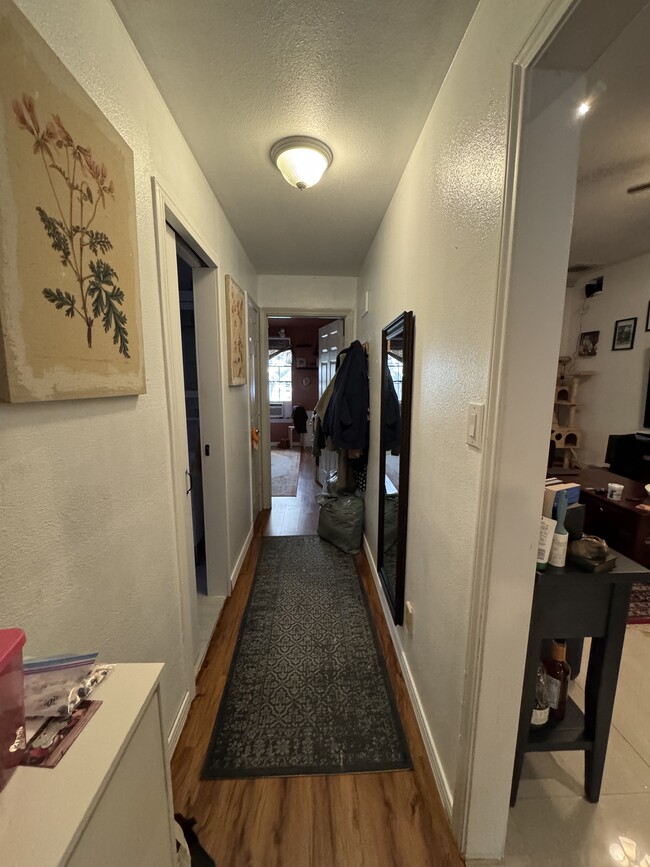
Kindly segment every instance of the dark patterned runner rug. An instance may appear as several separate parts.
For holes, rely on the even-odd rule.
[[[632,585],[632,590],[627,621],[630,624],[645,624],[650,623],[650,584],[640,583],[637,582]]]
[[[256,573],[203,768],[203,779],[334,774],[408,769],[412,765],[392,689],[371,619],[369,607],[352,558],[316,536],[289,537],[268,537],[263,540]]]

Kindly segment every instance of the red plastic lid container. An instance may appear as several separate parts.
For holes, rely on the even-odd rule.
[[[25,749],[25,727],[22,652],[22,648],[25,643],[25,634],[20,628],[0,630],[0,792],[5,787],[16,766],[20,763]]]

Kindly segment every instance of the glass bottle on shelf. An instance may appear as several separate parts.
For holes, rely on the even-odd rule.
[[[554,639],[552,645],[552,657],[544,660],[544,664],[546,672],[546,681],[549,703],[549,719],[557,721],[561,720],[565,717],[567,696],[571,670],[569,665],[566,661],[566,640]]]
[[[535,701],[532,712],[531,723],[531,727],[535,728],[539,728],[545,725],[549,719],[549,701],[544,664],[540,662],[536,673],[535,690]]]

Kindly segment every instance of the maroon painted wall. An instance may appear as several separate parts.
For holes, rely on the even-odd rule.
[[[292,381],[292,406],[302,405],[310,416],[318,400],[318,332],[320,327],[334,320],[313,318],[295,319],[271,320],[269,324],[269,336],[279,336],[280,329],[284,328],[285,336],[291,338],[293,358]],[[281,422],[271,421],[271,441],[276,442],[288,436],[288,426],[290,422]],[[311,379],[310,386],[303,386],[302,380],[305,375]],[[306,367],[297,367],[297,358],[305,359]]]

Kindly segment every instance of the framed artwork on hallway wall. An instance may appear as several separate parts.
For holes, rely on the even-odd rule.
[[[0,55],[3,59],[3,73],[0,79],[0,341],[0,400],[13,403],[142,394],[146,390],[142,340],[133,158],[133,152],[89,96],[13,3],[0,4]]]
[[[247,380],[247,355],[245,341],[245,313],[246,307],[245,296],[242,290],[230,275],[226,275],[225,281],[226,291],[227,315],[228,361],[228,377],[230,386],[236,386],[245,385]]]

